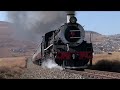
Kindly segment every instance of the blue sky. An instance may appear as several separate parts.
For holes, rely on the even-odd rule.
[[[102,34],[106,35],[119,34],[120,34],[120,11],[81,11],[77,12],[77,14],[78,22],[83,25],[85,25],[85,27],[83,27],[87,30],[90,30],[95,31]]]
[[[7,18],[6,12],[2,11],[0,11],[0,21],[4,21],[8,19]]]
[[[85,24],[85,30],[88,30],[95,31],[102,34],[107,35],[120,34],[120,11],[77,11],[76,15],[79,23],[84,26]],[[2,11],[0,11],[0,21],[4,21],[7,20],[6,13]]]

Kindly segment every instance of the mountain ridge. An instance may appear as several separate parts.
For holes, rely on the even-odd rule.
[[[4,52],[5,55],[4,56],[7,56],[7,52],[8,53],[12,53],[11,54],[14,55],[13,53],[17,53],[16,52],[20,54],[20,52],[23,52],[24,54],[25,55],[24,51],[25,52],[30,52],[28,55],[31,55],[30,53],[34,52],[32,51],[37,48],[37,47],[36,43],[32,42],[32,40],[30,41],[23,41],[15,40],[16,38],[9,37],[13,34],[14,30],[15,31],[13,27],[12,28],[12,23],[1,21],[0,22],[0,44],[1,42],[0,47],[1,55],[3,55],[2,51],[3,52]],[[85,40],[88,42],[90,42],[90,33],[91,35],[91,42],[93,43],[94,53],[112,52],[116,51],[120,51],[120,34],[110,35],[103,35],[99,33],[98,32],[85,30]],[[2,28],[1,27],[3,27],[3,26],[7,28]],[[10,55],[8,54],[8,55],[9,57]],[[1,58],[2,56],[0,56]]]

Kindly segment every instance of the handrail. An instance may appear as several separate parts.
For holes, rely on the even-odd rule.
[[[45,49],[44,50],[46,51],[48,49],[52,46],[54,45],[52,44],[50,45]]]

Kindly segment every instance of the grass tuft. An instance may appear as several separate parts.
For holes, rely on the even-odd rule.
[[[91,69],[96,70],[106,71],[115,72],[120,72],[120,61],[116,60],[108,61],[110,60],[103,60],[105,59],[98,61],[96,64],[91,67]]]

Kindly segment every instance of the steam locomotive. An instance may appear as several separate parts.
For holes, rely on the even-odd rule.
[[[45,60],[49,58],[53,60],[59,65],[65,68],[85,68],[92,64],[93,52],[93,48],[92,43],[88,43],[88,42],[84,40],[85,36],[85,31],[83,27],[78,23],[77,22],[77,18],[76,18],[74,13],[71,13],[67,14],[67,23],[66,23],[59,28],[59,29],[48,32],[42,37],[42,42],[40,46],[41,46],[41,52],[36,52],[38,53],[34,54],[34,60],[38,60],[39,64],[40,64]]]

